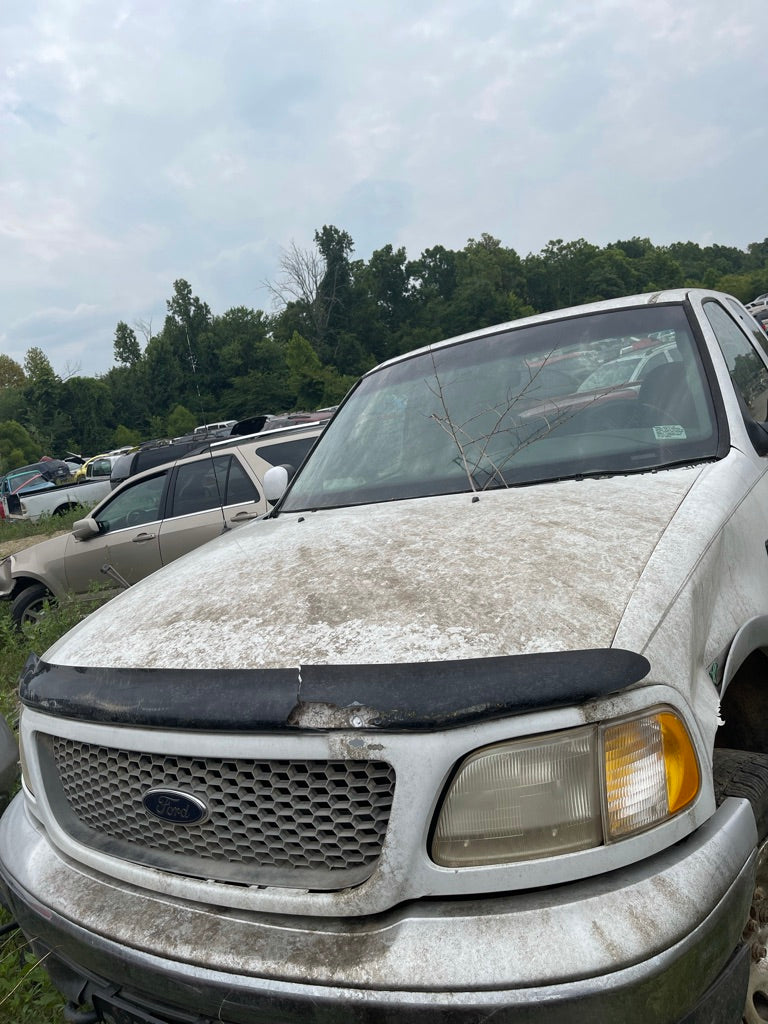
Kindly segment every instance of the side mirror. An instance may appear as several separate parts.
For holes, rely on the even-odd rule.
[[[86,540],[91,537],[99,534],[99,527],[97,522],[91,517],[88,517],[74,522],[72,528],[72,532],[76,539],[81,540]]]
[[[287,488],[289,480],[288,469],[284,466],[274,466],[267,470],[264,476],[263,483],[264,491],[267,501],[273,504],[277,502],[285,492]]]

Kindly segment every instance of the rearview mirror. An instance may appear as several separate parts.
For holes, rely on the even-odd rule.
[[[72,528],[72,532],[76,539],[85,540],[99,533],[99,527],[97,522],[91,517],[88,517],[74,522]]]

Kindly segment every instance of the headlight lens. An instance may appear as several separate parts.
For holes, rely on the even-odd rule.
[[[697,761],[687,729],[675,712],[665,709],[628,720],[502,743],[472,753],[460,766],[441,804],[432,842],[432,858],[443,867],[462,867],[532,859],[581,850],[625,837],[657,824],[687,806],[699,791],[700,778]]]
[[[603,740],[606,804],[606,838],[615,839],[643,830],[667,818],[691,802],[698,792],[699,784],[698,766],[691,742],[683,723],[675,714],[667,711],[603,727]]]

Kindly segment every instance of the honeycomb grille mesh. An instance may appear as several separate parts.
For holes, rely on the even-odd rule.
[[[114,849],[114,844],[133,860],[188,873],[195,871],[205,877],[265,884],[316,884],[320,889],[355,883],[369,876],[381,851],[393,800],[395,776],[390,764],[378,761],[256,760],[168,755],[130,751],[53,737],[49,739],[53,770],[65,799],[61,824],[91,846]],[[167,788],[197,797],[209,807],[209,819],[193,825],[164,822],[147,811],[142,800],[152,788]]]

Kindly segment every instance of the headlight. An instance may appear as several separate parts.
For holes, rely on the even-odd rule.
[[[497,744],[472,753],[460,766],[441,804],[430,852],[435,863],[449,867],[471,866],[532,859],[586,849],[625,837],[657,824],[689,805],[699,791],[700,777],[697,760],[686,728],[676,713],[666,709],[623,721]]]

